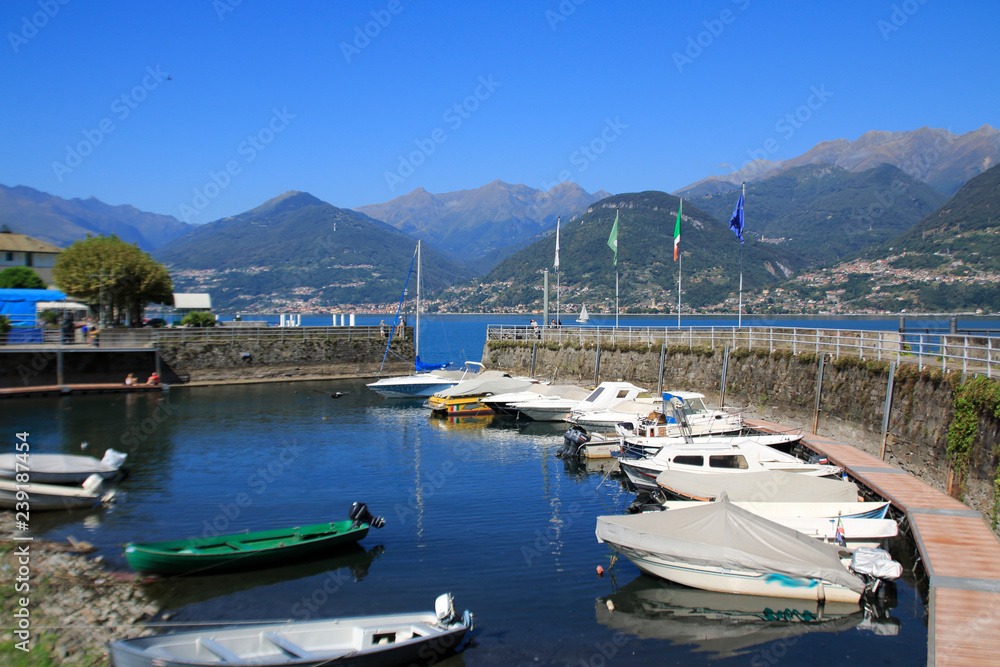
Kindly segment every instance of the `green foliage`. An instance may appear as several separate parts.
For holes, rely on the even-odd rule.
[[[134,323],[141,322],[143,311],[147,303],[167,303],[172,301],[173,284],[165,268],[136,246],[124,242],[114,236],[98,236],[76,242],[61,253],[53,269],[53,275],[57,286],[69,295],[91,304],[100,304],[107,320],[113,325],[120,325],[127,316]]]
[[[211,312],[195,311],[187,314],[181,321],[181,325],[192,327],[214,327],[216,324],[216,318]]]
[[[876,375],[887,375],[889,370],[890,362],[877,360],[865,359],[849,356],[842,356],[833,360],[834,367],[838,370],[843,370],[851,368],[856,368],[861,369]]]
[[[6,334],[11,330],[12,326],[9,318],[4,315],[0,315],[0,334]]]
[[[964,496],[972,450],[979,428],[979,423],[983,417],[1000,418],[1000,384],[993,380],[984,376],[978,376],[957,387],[954,393],[954,417],[948,432],[948,457],[954,469],[959,486],[959,497]],[[1000,481],[994,477],[994,504],[992,515],[993,527],[997,526],[997,485]]]
[[[27,289],[45,289],[47,285],[34,270],[28,267],[10,267],[0,272],[0,288]]]
[[[59,316],[56,312],[49,310],[45,310],[38,314],[38,318],[47,326],[55,326],[59,324]]]

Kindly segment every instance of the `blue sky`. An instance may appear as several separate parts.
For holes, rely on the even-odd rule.
[[[1000,72],[997,55],[998,3],[928,0],[817,3],[720,0],[699,3],[544,0],[515,3],[390,0],[267,2],[260,0],[180,0],[164,3],[7,0],[0,5],[2,110],[0,184],[28,186],[66,198],[89,197],[202,223],[239,213],[287,190],[303,190],[342,208],[382,202],[420,187],[436,192],[475,188],[497,179],[544,189],[571,179],[590,192],[673,191],[710,174],[727,173],[770,145],[772,159],[794,158],[822,140],[855,139],[868,130],[911,130],[926,126],[964,133],[986,124],[1000,127]]]

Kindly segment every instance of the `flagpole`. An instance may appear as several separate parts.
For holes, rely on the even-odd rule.
[[[556,246],[555,261],[555,268],[557,276],[557,307],[555,320],[558,327],[561,323],[560,285],[560,273],[559,250],[559,236],[561,219],[561,215],[557,220]]]
[[[617,329],[619,325],[619,271],[617,268],[617,236],[616,239],[616,252],[615,257],[616,279],[616,321],[615,328]],[[616,207],[616,224],[618,219],[618,210]]]
[[[743,275],[743,244],[741,238],[740,249],[740,276],[739,291],[738,314],[738,328],[741,328],[742,324],[742,297]],[[741,202],[745,202],[745,181],[742,186]],[[741,204],[741,221],[743,218],[742,214],[743,212]]]
[[[677,309],[678,317],[678,330],[681,326],[681,285],[682,253],[680,252],[678,246],[677,250],[678,272],[678,305]],[[679,199],[678,226],[682,217],[682,210],[683,200]],[[675,238],[675,244],[677,244],[677,240]]]

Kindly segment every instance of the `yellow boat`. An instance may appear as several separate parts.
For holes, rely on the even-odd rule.
[[[452,387],[433,394],[426,404],[433,412],[450,416],[469,416],[494,414],[491,408],[479,402],[481,398],[495,394],[519,391],[532,385],[532,380],[513,378],[508,374],[498,371],[483,371],[471,379],[462,382]]]

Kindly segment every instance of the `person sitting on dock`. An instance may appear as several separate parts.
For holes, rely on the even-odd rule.
[[[129,373],[126,377],[124,383],[127,386],[131,386],[136,384],[136,379],[133,373]]]
[[[158,372],[154,371],[147,380],[145,384],[148,385],[159,385],[159,377]]]

